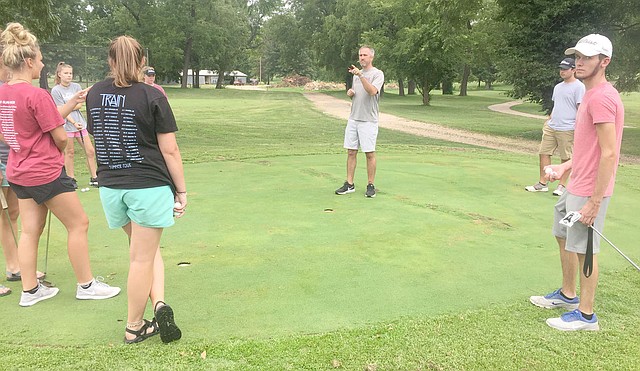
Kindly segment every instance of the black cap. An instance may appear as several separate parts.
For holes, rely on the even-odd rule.
[[[145,75],[150,76],[154,75],[156,74],[154,69],[152,68],[150,68],[144,72]]]
[[[560,62],[559,67],[561,69],[566,70],[575,68],[575,62],[573,58],[565,58]]]

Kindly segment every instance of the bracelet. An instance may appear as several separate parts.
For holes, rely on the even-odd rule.
[[[185,194],[186,196],[187,192],[186,191],[182,192],[180,192],[176,191],[176,194]]]

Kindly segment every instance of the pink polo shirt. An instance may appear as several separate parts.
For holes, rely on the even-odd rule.
[[[601,153],[596,130],[596,125],[604,123],[615,123],[615,128],[617,153],[614,171],[604,195],[608,197],[612,195],[619,161],[624,121],[624,108],[618,92],[608,81],[591,89],[587,90],[578,109],[574,134],[574,144],[571,177],[568,187],[569,193],[584,197],[589,197],[594,193]]]
[[[63,153],[58,149],[49,131],[64,124],[64,120],[59,113],[53,100],[47,91],[27,83],[19,83],[13,85],[3,84],[0,88],[0,127],[5,141],[10,148],[7,166],[7,180],[13,183],[24,186],[37,186],[49,183],[59,177],[64,163]]]

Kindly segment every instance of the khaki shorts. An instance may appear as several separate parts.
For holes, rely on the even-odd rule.
[[[585,254],[587,249],[588,227],[579,221],[574,223],[572,227],[569,228],[559,223],[562,218],[570,211],[579,211],[590,198],[573,195],[568,192],[564,192],[555,206],[554,215],[554,223],[552,229],[554,236],[561,238],[566,239],[566,243],[565,250],[581,254]],[[603,197],[599,211],[594,222],[594,227],[603,234],[605,218],[610,198],[611,197]],[[593,250],[594,254],[599,253],[601,237],[594,233],[593,238]]]
[[[548,126],[548,121],[544,123],[542,139],[539,150],[539,154],[552,156],[556,150],[562,161],[571,160],[574,140],[574,131],[557,131]]]

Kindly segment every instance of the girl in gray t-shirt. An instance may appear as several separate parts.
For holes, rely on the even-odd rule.
[[[88,168],[90,172],[90,178],[89,185],[96,187],[98,186],[96,168],[95,149],[86,129],[86,122],[80,111],[82,105],[78,105],[65,119],[65,123],[64,128],[69,139],[65,152],[65,168],[67,175],[71,177],[75,182],[74,165],[74,152],[75,140],[82,147],[86,155]],[[51,92],[54,101],[57,106],[62,106],[78,91],[82,90],[79,84],[72,82],[73,76],[73,67],[61,61],[57,66],[55,78],[55,85]]]

